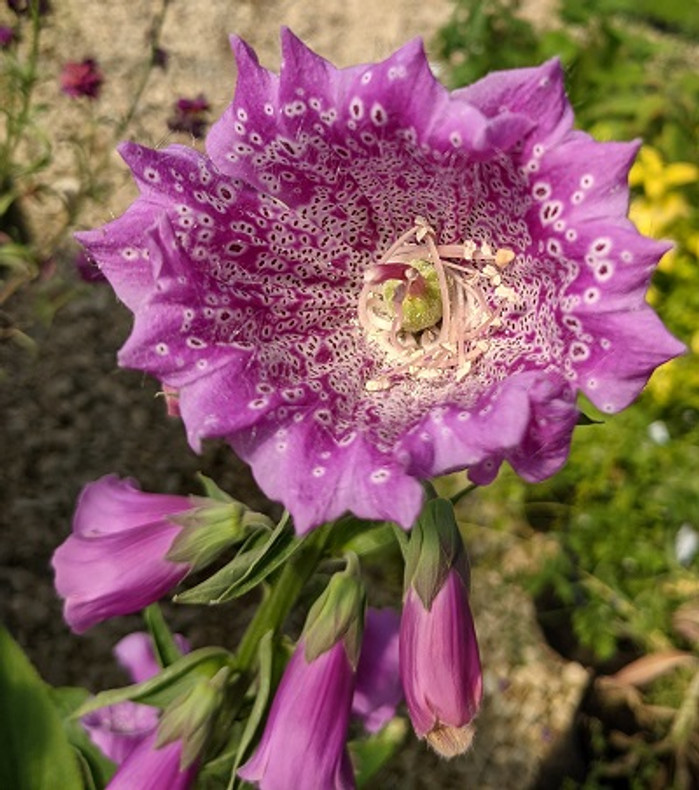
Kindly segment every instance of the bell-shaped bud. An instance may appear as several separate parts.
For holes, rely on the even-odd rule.
[[[176,496],[142,492],[134,480],[108,475],[84,487],[80,495],[74,516],[72,533],[55,552],[52,560],[57,593],[65,599],[64,617],[74,631],[79,634],[105,619],[138,611],[159,599],[177,585],[192,568],[198,568],[210,561],[225,547],[241,539],[249,526],[270,523],[264,515],[250,513],[241,503],[210,498]]]
[[[355,787],[353,773],[346,747],[346,741],[354,689],[354,671],[359,656],[365,595],[352,561],[347,571],[333,576],[328,587],[311,609],[302,636],[286,668],[274,698],[261,740],[253,756],[238,772],[244,780],[255,783],[263,790],[286,790],[290,787],[336,790],[350,790]]]
[[[438,499],[427,503],[411,534],[407,552],[404,602],[400,633],[400,673],[410,718],[418,738],[425,738],[438,753],[446,757],[456,756],[469,748],[474,732],[473,720],[479,710],[482,694],[481,666],[474,625],[468,601],[469,570],[463,542],[459,533],[451,503]]]

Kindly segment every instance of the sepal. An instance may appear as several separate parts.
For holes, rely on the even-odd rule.
[[[334,574],[325,590],[310,609],[302,636],[305,643],[305,658],[309,663],[333,647],[337,642],[343,641],[348,658],[353,668],[357,668],[361,647],[366,599],[365,589],[360,577],[357,556],[350,552],[347,556],[347,566],[344,571]]]
[[[428,611],[431,607],[434,599],[442,588],[451,569],[456,569],[468,590],[470,579],[470,570],[467,556],[457,524],[453,505],[449,500],[438,498],[427,501],[417,521],[412,529],[405,553],[405,565],[404,588],[406,593],[412,585]]]
[[[169,705],[162,714],[157,732],[156,747],[159,748],[180,739],[183,743],[180,764],[180,771],[190,767],[202,752],[208,738],[217,711],[222,703],[226,683],[230,674],[230,667],[224,666],[211,679],[203,679],[197,682]]]
[[[240,541],[250,532],[260,528],[270,529],[274,526],[272,520],[263,514],[252,511],[243,504],[231,499],[227,502],[209,498],[191,497],[193,508],[170,519],[183,527],[173,542],[166,556],[170,562],[190,564],[192,570],[198,570],[210,564],[222,551]]]

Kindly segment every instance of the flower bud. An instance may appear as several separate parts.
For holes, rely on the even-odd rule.
[[[211,679],[202,679],[171,703],[163,713],[159,722],[156,744],[158,748],[176,741],[182,741],[182,750],[180,768],[184,770],[193,764],[203,749],[209,734],[215,715],[221,704],[226,681],[229,674],[229,668],[223,667]]]
[[[301,638],[287,666],[274,698],[262,737],[256,751],[238,773],[244,780],[257,783],[262,790],[286,790],[290,787],[341,790],[350,790],[355,786],[352,768],[345,745],[354,690],[354,669],[357,663],[362,626],[365,593],[356,575],[355,561],[350,561],[348,569],[332,577],[328,587],[311,609]]]
[[[468,601],[468,563],[451,504],[445,500],[434,500],[427,503],[411,534],[406,561],[406,584],[399,645],[400,672],[410,717],[418,737],[427,739],[431,746],[444,757],[452,757],[468,750],[475,732],[472,722],[478,711],[482,695],[481,667],[474,625]]]

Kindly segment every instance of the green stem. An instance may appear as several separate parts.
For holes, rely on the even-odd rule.
[[[119,139],[124,133],[134,118],[141,99],[153,69],[154,61],[154,54],[159,42],[166,14],[170,0],[163,0],[162,8],[153,20],[149,37],[149,42],[151,49],[150,57],[144,69],[139,82],[132,94],[131,104],[117,125],[114,132],[114,139]]]
[[[155,602],[143,610],[143,616],[154,645],[156,656],[161,667],[165,668],[177,661],[182,655],[164,618],[159,605]]]
[[[452,505],[456,506],[460,500],[477,488],[477,484],[470,484],[465,487],[459,491],[450,498]]]
[[[324,527],[313,532],[304,540],[304,544],[284,567],[269,593],[259,606],[240,643],[235,658],[235,667],[243,673],[249,670],[256,656],[259,643],[265,634],[271,630],[276,631],[283,623],[306,583],[315,570],[323,553],[327,531]]]

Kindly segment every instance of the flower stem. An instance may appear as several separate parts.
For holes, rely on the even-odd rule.
[[[260,641],[269,630],[276,631],[283,623],[306,583],[317,567],[324,550],[327,532],[327,528],[320,528],[315,530],[304,539],[304,543],[284,567],[276,582],[258,608],[239,645],[235,658],[235,667],[243,673],[249,670],[255,658]]]

